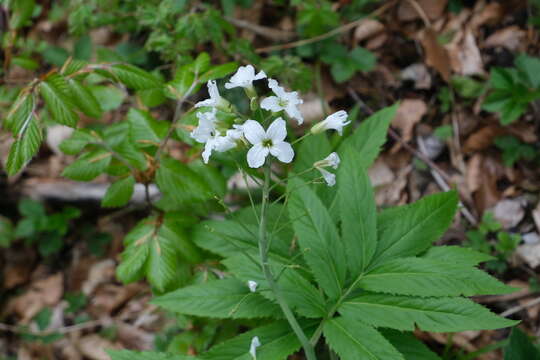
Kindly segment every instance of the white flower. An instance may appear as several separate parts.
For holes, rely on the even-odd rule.
[[[340,161],[339,155],[335,152],[330,153],[325,159],[318,161],[314,163],[314,167],[320,171],[324,179],[328,186],[334,186],[336,183],[336,176],[323,168],[326,167],[332,167],[333,169],[337,169],[339,165]]]
[[[248,120],[243,124],[244,137],[253,145],[247,154],[248,165],[252,168],[260,168],[264,163],[269,153],[278,158],[281,162],[290,163],[294,156],[294,151],[289,143],[284,141],[287,135],[285,122],[281,117],[272,122],[267,131],[264,130],[260,123],[253,120]]]
[[[251,88],[253,85],[253,81],[262,79],[267,77],[263,70],[256,74],[255,75],[255,70],[252,65],[248,65],[239,67],[237,71],[224,86],[228,89],[239,87],[247,88]]]
[[[209,80],[207,83],[208,90],[210,98],[206,100],[202,101],[199,102],[195,104],[195,107],[201,107],[205,106],[210,107],[216,107],[220,105],[223,105],[226,100],[225,100],[220,96],[218,88],[215,80]]]
[[[251,292],[256,292],[257,286],[258,288],[258,283],[254,281],[250,280],[248,282],[248,287]]]
[[[251,341],[250,348],[249,352],[253,359],[256,359],[256,348],[260,346],[261,346],[261,344],[259,339],[256,335],[255,337],[253,337]]]
[[[317,134],[329,129],[333,129],[337,131],[342,136],[343,127],[351,123],[347,119],[348,115],[346,111],[341,110],[330,115],[324,120],[314,126],[311,130],[312,134]]]
[[[236,147],[237,142],[243,135],[242,125],[233,125],[233,129],[227,130],[225,136],[221,135],[216,128],[217,119],[215,115],[217,110],[213,107],[212,111],[196,114],[199,120],[199,125],[194,129],[190,135],[195,140],[200,143],[204,143],[205,147],[202,155],[204,163],[208,163],[212,151],[224,152]]]
[[[287,114],[290,117],[297,120],[299,125],[303,123],[303,117],[298,108],[297,105],[302,104],[303,100],[299,98],[297,92],[286,92],[283,87],[279,86],[276,80],[272,79],[268,79],[268,84],[276,96],[271,96],[262,100],[261,104],[261,108],[274,112],[278,112],[284,110]]]

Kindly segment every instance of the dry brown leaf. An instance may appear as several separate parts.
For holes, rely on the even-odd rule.
[[[152,350],[154,346],[154,335],[137,327],[124,323],[117,323],[117,329],[118,341],[122,343],[125,348],[137,350]]]
[[[517,226],[521,221],[524,217],[525,213],[521,199],[503,199],[497,203],[493,210],[493,213],[496,220],[499,221],[504,228],[507,229]]]
[[[464,32],[455,36],[452,42],[444,46],[448,53],[452,70],[461,75],[467,75],[484,74],[483,62],[473,33],[469,30],[465,30]]]
[[[369,38],[373,37],[373,36],[378,34],[384,30],[385,26],[380,22],[374,19],[366,18],[359,23],[354,32],[354,39],[357,43]]]
[[[427,17],[431,20],[435,20],[442,16],[446,7],[448,0],[415,0],[425,13]],[[414,8],[409,0],[402,0],[399,6],[398,11],[398,17],[400,21],[409,21],[419,19],[420,15],[418,11]]]
[[[122,348],[117,344],[113,343],[107,339],[103,338],[96,334],[92,334],[83,337],[78,340],[76,345],[80,352],[86,357],[93,360],[110,360],[109,356],[106,352],[106,350],[112,350]]]
[[[505,133],[504,129],[497,125],[488,125],[475,132],[466,139],[463,146],[463,153],[469,153],[483,150],[491,146],[495,138]]]
[[[533,269],[540,265],[540,244],[523,244],[519,245],[516,251],[516,254],[529,265]]]
[[[403,141],[408,142],[413,138],[414,127],[422,118],[427,112],[427,105],[423,100],[417,99],[406,99],[401,102],[394,119],[392,122],[392,126],[397,128],[400,130]],[[396,152],[401,147],[401,143],[396,143],[391,152]]]
[[[99,287],[90,301],[89,312],[97,316],[103,316],[103,314],[110,314],[116,309],[138,293],[144,289],[144,285],[139,283],[132,283],[125,286],[121,286],[110,284],[106,284]]]
[[[499,30],[489,36],[485,41],[483,45],[486,48],[503,47],[510,51],[516,51],[521,48],[525,45],[524,41],[527,35],[526,31],[521,29],[518,26],[514,25]]]
[[[425,61],[427,65],[432,67],[437,70],[443,79],[448,82],[450,78],[451,68],[450,58],[446,48],[439,43],[437,39],[437,33],[433,30],[427,27],[420,35],[420,41],[425,51]]]
[[[474,11],[473,15],[469,23],[470,28],[476,33],[481,26],[485,24],[494,24],[500,21],[503,15],[504,15],[503,10],[500,4],[496,2],[492,2],[486,5],[482,5],[479,1]]]
[[[386,33],[382,33],[372,38],[366,43],[365,48],[369,50],[373,50],[377,49],[381,47],[385,44],[388,39],[388,35]]]
[[[407,67],[401,71],[401,78],[404,80],[410,80],[414,81],[415,85],[415,89],[427,89],[431,88],[432,82],[431,76],[428,71],[426,66],[421,63],[416,63]]]
[[[504,169],[501,164],[500,161],[491,157],[482,157],[482,161],[480,162],[479,175],[477,182],[479,185],[478,189],[474,192],[473,196],[475,205],[479,213],[483,213],[487,209],[493,207],[501,198],[501,194],[497,186],[497,181],[504,173]],[[467,183],[471,182],[470,178]]]
[[[101,284],[110,282],[114,279],[115,273],[115,262],[111,259],[107,259],[100,262],[93,264],[89,271],[87,280],[83,283],[82,287],[82,291],[85,295],[89,295],[93,293],[96,287]]]

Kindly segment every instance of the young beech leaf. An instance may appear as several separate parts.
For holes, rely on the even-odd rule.
[[[118,80],[128,87],[137,90],[142,90],[152,88],[158,88],[162,86],[162,82],[151,74],[135,66],[126,64],[117,64],[112,66],[108,69],[114,76]]]
[[[336,352],[342,360],[368,359],[371,360],[405,360],[405,358],[374,328],[355,319],[344,317],[337,317],[326,322],[323,331],[326,341],[332,350]]]
[[[377,244],[377,237],[376,208],[373,190],[368,176],[365,170],[357,165],[362,156],[352,148],[349,147],[345,149],[343,161],[339,168],[337,178],[338,196],[339,208],[341,219],[342,238],[346,251],[349,271],[354,279],[368,266],[375,252]]]
[[[132,196],[135,184],[135,180],[133,176],[129,176],[125,178],[118,180],[109,186],[105,195],[100,204],[104,207],[118,207],[123,206],[128,203]]]
[[[72,100],[75,104],[85,115],[98,119],[102,116],[102,112],[101,107],[99,103],[91,91],[86,87],[78,81],[74,79],[70,79],[68,82]]]
[[[388,329],[381,330],[381,334],[401,353],[406,360],[441,360],[441,358],[427,347],[424,343],[416,338],[412,333],[404,332]]]
[[[395,294],[422,296],[459,296],[488,295],[512,293],[515,289],[505,285],[481,270],[470,266],[422,258],[399,258],[382,263],[364,275],[358,283],[359,287],[366,290]]]
[[[197,360],[197,358],[192,356],[187,356],[174,354],[164,353],[149,351],[142,352],[125,350],[107,350],[107,352],[110,356],[112,360]]]
[[[294,268],[296,264],[282,263],[274,260],[270,260],[272,272],[277,279],[277,283],[283,296],[289,305],[293,307],[299,314],[308,318],[320,318],[326,316],[328,312],[323,296],[312,284],[297,271]],[[237,277],[246,283],[250,280],[257,282],[260,293],[265,297],[274,301],[275,297],[269,286],[263,273],[260,264],[256,263],[243,254],[239,254],[223,261],[223,264]],[[257,262],[256,255],[251,257]]]
[[[417,325],[422,331],[443,332],[457,332],[469,330],[476,330],[495,329],[512,326],[519,322],[499,317],[480,305],[467,299],[458,297],[430,298],[399,296],[390,296],[382,294],[373,294],[368,293],[346,301],[338,310],[343,316],[353,318],[376,327],[385,327],[400,330],[413,331]]]
[[[261,345],[256,350],[257,360],[285,360],[291,354],[297,351],[302,346],[286,321],[277,321],[268,325],[262,326],[241,334],[214,347],[208,352],[201,355],[200,358],[204,360],[252,360],[253,358],[249,353],[251,341],[254,336],[258,337]],[[316,325],[312,321],[308,322],[300,322],[301,326],[308,337],[313,333]]]
[[[378,234],[378,244],[373,263],[378,264],[386,260],[397,257],[413,256],[425,250],[444,233],[450,224],[457,210],[458,198],[456,191],[451,191],[425,197],[415,203],[386,210],[380,213],[377,218]]]
[[[178,289],[172,292],[157,297],[152,300],[153,303],[167,310],[181,314],[223,319],[227,318],[244,319],[272,317],[281,317],[282,315],[279,306],[266,299],[257,292],[251,292],[246,282],[242,282],[233,278],[216,280],[200,284],[193,285]]]
[[[168,127],[167,123],[155,120],[148,112],[132,108],[128,112],[127,118],[129,125],[129,133],[130,139],[140,147],[154,146],[158,146],[160,142],[166,135]]]
[[[342,153],[347,146],[352,146],[361,156],[358,160],[357,166],[361,166],[367,169],[371,165],[378,155],[381,149],[381,147],[386,141],[388,128],[391,122],[394,118],[399,104],[394,105],[380,110],[362,122],[350,137],[342,143],[339,149],[339,153]]]
[[[60,150],[66,154],[71,155],[77,155],[89,144],[102,141],[97,133],[87,129],[76,129],[69,138],[62,141],[60,145]]]
[[[4,123],[4,127],[9,130],[15,135],[18,135],[22,131],[26,129],[29,123],[33,118],[33,112],[35,101],[33,95],[26,92],[21,92],[16,100],[11,107],[5,119]]]
[[[14,175],[26,165],[37,152],[42,141],[42,131],[32,115],[28,120],[28,122],[24,129],[22,129],[18,139],[11,146],[6,165],[6,170],[9,175]]]
[[[111,162],[112,154],[104,150],[99,149],[85,153],[74,162],[67,166],[62,173],[62,175],[73,180],[82,181],[89,181],[95,178],[104,172],[110,163]]]
[[[345,259],[345,250],[329,212],[314,192],[302,181],[298,179],[291,179],[288,184],[291,194],[288,208],[290,216],[293,221],[293,227],[296,233],[300,247],[306,260],[319,284],[327,295],[334,299],[338,298],[342,293],[345,280],[347,267]]]
[[[75,127],[78,121],[78,116],[74,110],[74,103],[72,102],[70,89],[65,79],[60,74],[51,74],[45,79],[47,80],[41,82],[39,86],[41,94],[45,102],[46,107],[54,121],[71,127]]]

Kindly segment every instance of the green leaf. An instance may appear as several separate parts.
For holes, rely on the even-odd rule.
[[[111,161],[112,153],[100,149],[85,153],[63,170],[62,176],[78,181],[89,181],[95,178],[104,172],[110,163]]]
[[[126,96],[125,92],[113,86],[94,85],[88,88],[97,100],[100,105],[102,111],[108,111],[117,109],[121,106]]]
[[[320,318],[326,316],[328,312],[322,294],[306,279],[297,271],[293,269],[299,265],[288,263],[283,264],[276,261],[270,260],[270,265],[273,273],[282,295],[288,304],[294,308],[300,314],[308,318]],[[224,260],[223,263],[234,275],[245,282],[251,280],[258,283],[258,291],[265,297],[271,300],[275,300],[275,297],[270,288],[263,273],[260,263],[256,263],[244,255],[237,255]],[[258,262],[253,256],[252,259]]]
[[[538,58],[528,56],[523,53],[516,58],[515,63],[516,67],[520,70],[525,74],[529,84],[534,88],[540,88],[540,59]]]
[[[540,360],[540,351],[533,343],[527,335],[523,331],[516,327],[512,329],[509,340],[510,340],[509,344],[505,347],[504,352],[504,360]]]
[[[70,79],[68,82],[71,93],[72,99],[75,104],[85,115],[98,119],[102,116],[102,112],[101,107],[98,101],[90,90],[82,84],[76,80]]]
[[[346,148],[343,162],[339,167],[337,179],[338,197],[341,220],[342,237],[346,252],[349,271],[354,279],[365,269],[370,262],[375,252],[377,245],[377,227],[376,208],[373,190],[368,176],[365,170],[356,164],[361,161],[361,155],[352,148]]]
[[[187,356],[175,354],[161,353],[160,352],[148,351],[143,352],[124,350],[107,350],[107,352],[110,356],[112,360],[196,360],[197,358],[191,356]]]
[[[246,283],[241,282],[237,279],[229,278],[230,279],[217,280],[195,285],[184,287],[153,299],[153,303],[167,310],[181,314],[214,318],[229,318],[242,319],[273,317],[281,317],[281,312],[280,307],[266,299],[256,292],[251,293]]]
[[[473,250],[473,249],[457,246],[435,246],[430,248],[423,257],[427,259],[437,260],[451,265],[456,264],[468,266],[474,266],[480,264],[478,263],[489,261],[495,259],[493,256]]]
[[[358,46],[350,52],[350,56],[354,62],[357,71],[362,71],[367,72],[373,70],[376,64],[376,56],[370,51],[360,46]]]
[[[160,190],[179,205],[194,201],[202,201],[210,199],[214,195],[212,191],[198,174],[193,171],[186,165],[177,160],[167,157],[163,157],[156,174],[156,182]]]
[[[353,147],[362,156],[358,165],[368,169],[381,151],[381,147],[386,141],[387,131],[390,124],[394,118],[399,105],[398,103],[394,105],[380,110],[362,122],[350,137],[346,139],[339,149],[340,154],[347,146]]]
[[[395,330],[385,329],[382,333],[382,335],[404,356],[405,360],[441,360],[441,358],[427,347],[423,342],[418,339],[411,333],[400,332]]]
[[[11,11],[12,13],[9,24],[11,29],[19,29],[26,25],[29,19],[30,20],[33,14],[35,6],[35,0],[19,0],[11,2],[12,7]]]
[[[165,136],[168,128],[168,124],[162,121],[161,122],[154,119],[148,112],[132,108],[128,112],[127,118],[129,125],[130,139],[139,146],[158,146],[161,141]]]
[[[209,69],[210,65],[210,58],[209,54],[205,52],[201,52],[197,57],[194,62],[194,66],[193,71],[197,74],[201,74]]]
[[[325,292],[332,298],[337,298],[342,294],[346,273],[345,252],[336,228],[328,211],[314,192],[302,181],[298,179],[291,179],[289,183],[290,199],[288,208],[301,250],[315,277]]]
[[[404,358],[379,332],[370,326],[364,324],[358,320],[345,317],[338,317],[326,322],[323,330],[326,341],[330,347],[339,355],[342,360],[354,360],[358,359],[375,360],[404,360]]]
[[[249,353],[250,345],[253,337],[257,336],[261,344],[256,350],[257,360],[285,360],[288,356],[296,351],[300,348],[300,344],[297,338],[292,331],[286,321],[278,321],[271,324],[256,328],[250,331],[244,333],[213,347],[209,352],[201,355],[201,359],[208,360],[254,360]],[[307,323],[301,326],[308,337],[314,331],[312,323]]]
[[[74,110],[74,105],[69,95],[70,93],[70,89],[65,79],[60,74],[52,74],[46,78],[46,80],[41,82],[39,88],[47,109],[55,122],[72,127],[75,127],[78,121],[78,116]]]
[[[458,198],[456,191],[450,191],[425,197],[415,203],[386,210],[380,213],[377,219],[379,241],[374,259],[374,264],[379,264],[384,260],[397,257],[413,256],[425,250],[444,233],[450,224],[457,210]]]
[[[421,258],[400,258],[388,261],[376,267],[363,276],[358,284],[361,288],[372,291],[393,294],[424,296],[459,296],[488,295],[501,294],[513,292],[513,288],[507,286],[479,269],[458,264],[449,264],[445,262]]]
[[[33,112],[35,104],[35,100],[33,94],[23,91],[22,91],[14,102],[6,116],[4,123],[4,127],[12,132],[17,135],[28,126],[33,117]]]
[[[143,90],[151,88],[158,88],[162,86],[162,83],[155,77],[151,74],[135,66],[127,64],[119,64],[110,66],[109,71],[121,82],[128,87],[137,90]]]
[[[101,206],[106,207],[118,207],[123,206],[128,203],[132,196],[135,184],[135,180],[133,176],[128,176],[127,178],[121,179],[110,185],[104,197],[101,202]]]
[[[11,244],[12,240],[14,240],[15,237],[14,228],[13,224],[9,218],[2,216],[0,216],[0,247],[4,248],[8,248]]]
[[[469,330],[497,329],[514,325],[517,321],[505,319],[494,314],[482,306],[464,298],[427,298],[383,295],[377,294],[367,294],[345,301],[338,311],[345,317],[350,317],[377,327],[386,327],[399,330],[413,331],[417,325],[422,331],[443,332],[457,332]]]
[[[20,132],[19,137],[12,145],[9,152],[6,164],[6,170],[9,175],[14,175],[26,165],[37,152],[42,142],[42,131],[32,115],[27,120],[27,125],[24,125]]]
[[[225,77],[235,71],[238,67],[238,62],[231,62],[212,67],[211,69],[200,76],[199,81],[200,83],[204,83],[210,80],[213,80]]]
[[[479,97],[484,91],[485,85],[477,81],[470,77],[454,75],[451,79],[451,83],[454,88],[459,95],[464,98],[469,99],[473,99]]]
[[[60,145],[60,150],[66,154],[71,155],[78,155],[88,144],[92,143],[101,142],[101,140],[96,133],[90,130],[86,129],[76,129],[69,138],[62,141]]]

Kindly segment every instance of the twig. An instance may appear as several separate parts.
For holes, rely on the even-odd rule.
[[[426,27],[431,28],[431,23],[423,8],[418,4],[416,0],[408,0],[408,1],[415,10],[419,16],[420,16]]]
[[[336,35],[340,34],[358,26],[364,20],[369,17],[374,17],[379,16],[395,5],[399,1],[395,0],[383,5],[377,9],[367,16],[349,23],[334,29],[324,34],[319,35],[311,38],[305,39],[300,40],[288,43],[259,48],[254,51],[257,53],[266,53],[274,51],[288,49],[297,47],[321,41]]]
[[[289,41],[296,37],[296,34],[293,32],[276,29],[251,23],[247,21],[230,17],[225,15],[225,19],[230,22],[234,25],[238,27],[243,28],[252,32],[262,37],[275,41]]]
[[[63,327],[41,331],[35,331],[24,327],[11,325],[0,323],[0,331],[5,331],[14,333],[19,334],[30,334],[36,336],[42,336],[49,335],[55,333],[65,334],[71,332],[95,327],[105,325],[107,322],[103,320],[93,320],[86,322],[82,323]]]
[[[540,297],[537,298],[532,300],[522,305],[515,306],[501,313],[500,316],[505,317],[507,317],[521,311],[522,310],[540,304]]]

